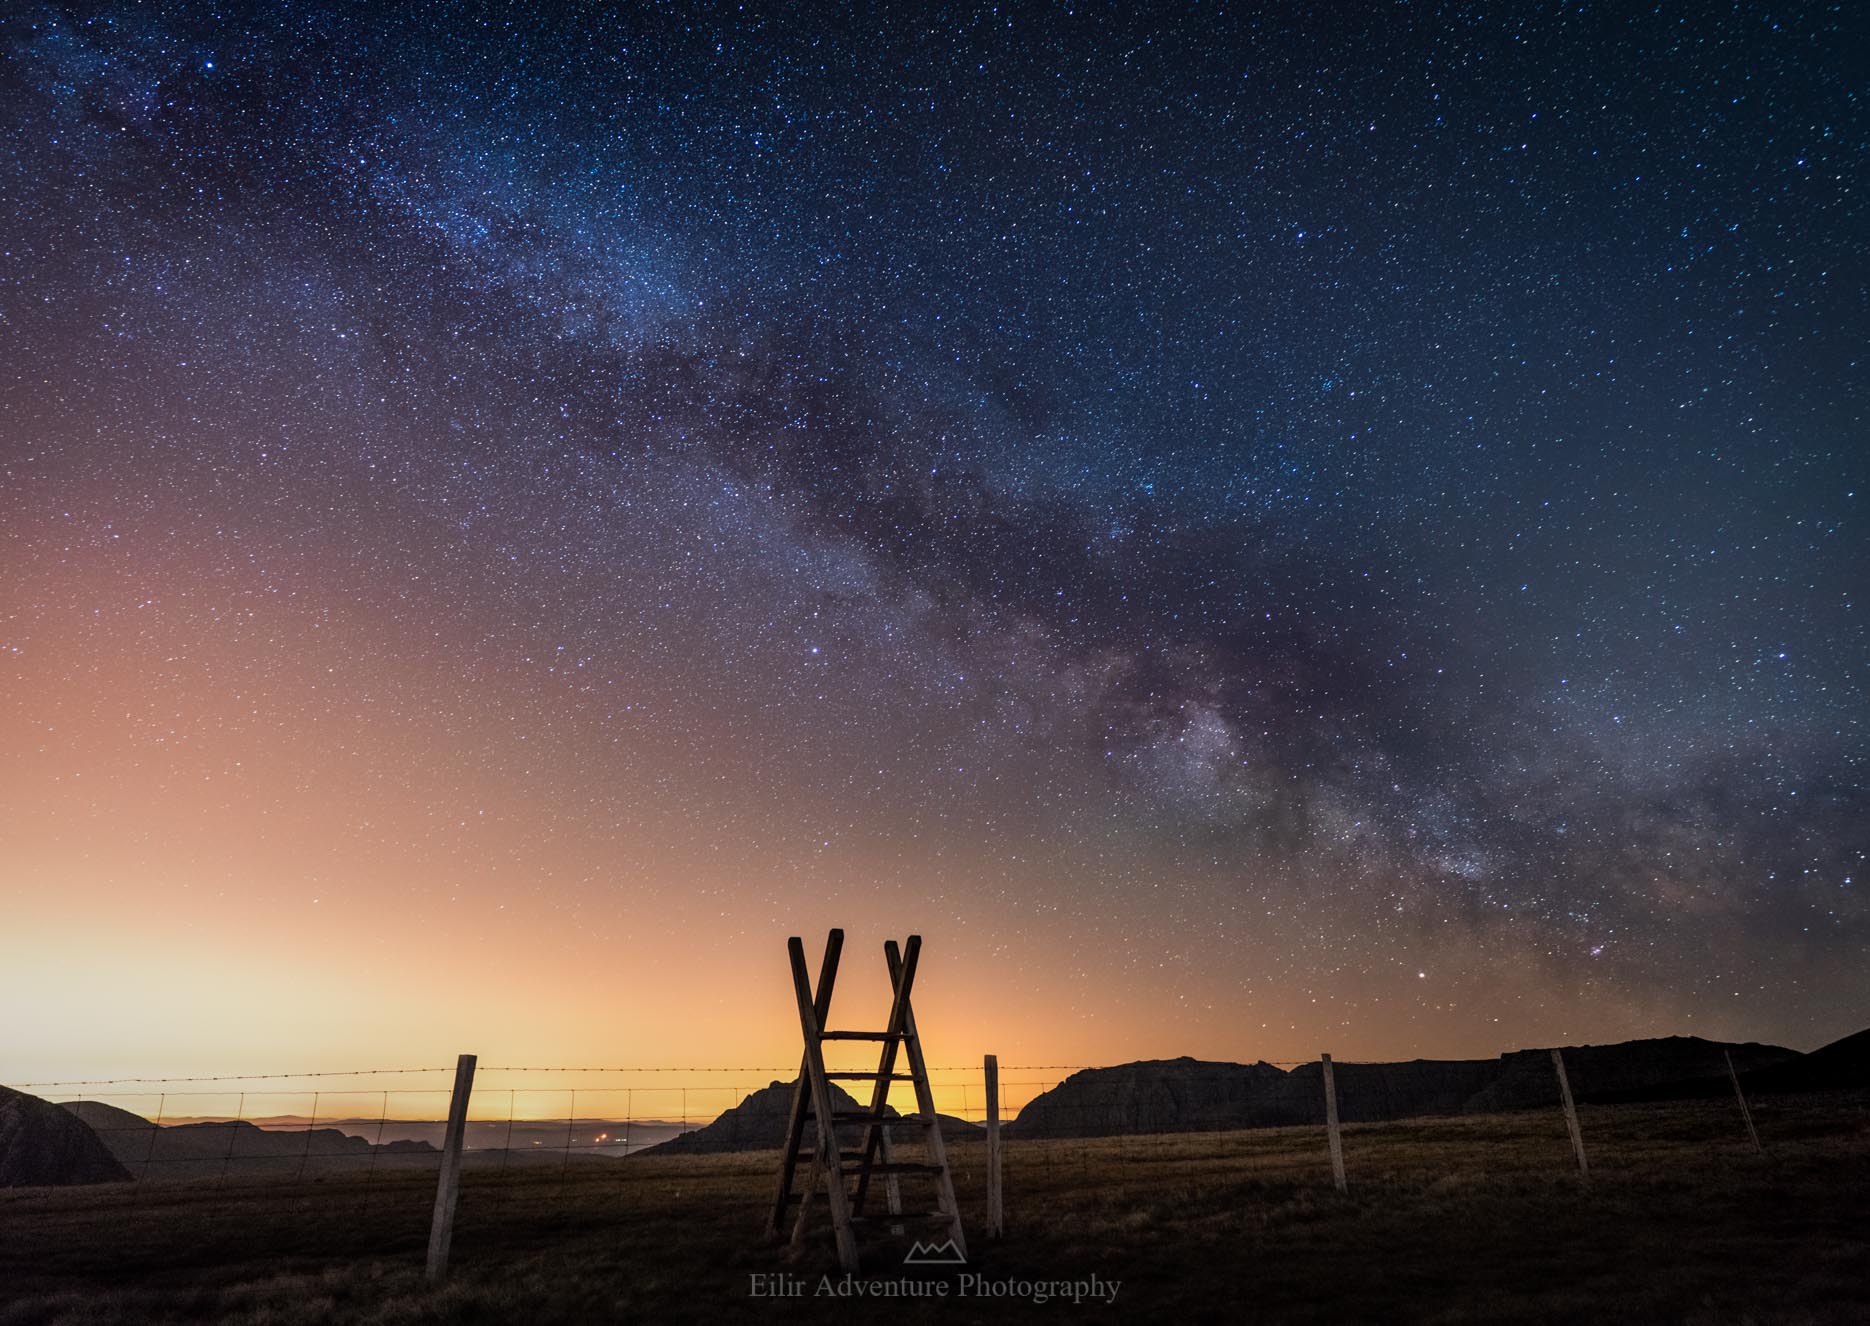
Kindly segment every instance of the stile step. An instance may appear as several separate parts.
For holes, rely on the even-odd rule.
[[[827,1072],[826,1077],[831,1080],[863,1080],[867,1081],[884,1080],[895,1082],[906,1082],[914,1080],[911,1074],[893,1074],[886,1075],[874,1072]]]

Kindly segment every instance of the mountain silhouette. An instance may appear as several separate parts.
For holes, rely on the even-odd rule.
[[[1870,1029],[1865,1029],[1819,1048],[1793,1061],[1745,1074],[1743,1080],[1750,1090],[1765,1092],[1785,1092],[1863,1087],[1870,1084]]]
[[[1757,1056],[1743,1056],[1740,1050],[1759,1047],[1735,1047],[1734,1069],[1749,1097],[1870,1087],[1870,1028],[1806,1053],[1762,1063]],[[1699,1074],[1659,1084],[1601,1093],[1591,1098],[1608,1102],[1668,1100],[1725,1097],[1733,1091],[1733,1083],[1724,1062],[1717,1061]]]
[[[1006,1128],[1010,1137],[1078,1137],[1133,1133],[1236,1129],[1324,1122],[1322,1067],[1316,1061],[1285,1070],[1273,1065],[1201,1061],[1185,1057],[1082,1070],[1028,1103]],[[1342,1122],[1372,1122],[1422,1116],[1491,1112],[1558,1104],[1558,1088],[1549,1049],[1512,1051],[1492,1060],[1417,1060],[1393,1063],[1335,1063],[1334,1080]],[[1726,1084],[1725,1051],[1742,1074],[1789,1070],[1810,1057],[1782,1047],[1715,1042],[1696,1037],[1669,1037],[1602,1046],[1564,1047],[1567,1075],[1575,1098],[1588,1102],[1628,1099],[1718,1075]],[[1840,1077],[1870,1057],[1870,1045],[1833,1054]]]
[[[723,1112],[715,1121],[645,1149],[637,1154],[691,1154],[776,1149],[784,1146],[795,1081],[776,1081],[747,1095],[739,1104]],[[938,1115],[944,1137],[979,1136],[980,1126],[954,1116]],[[834,1083],[829,1084],[835,1109],[856,1110],[867,1108]],[[847,1146],[862,1140],[863,1124],[845,1123],[837,1126]],[[893,1135],[901,1141],[916,1140],[912,1135],[900,1132]],[[887,1114],[896,1115],[894,1107],[886,1107]]]
[[[124,1181],[131,1175],[83,1120],[36,1096],[0,1086],[0,1187],[68,1185]]]

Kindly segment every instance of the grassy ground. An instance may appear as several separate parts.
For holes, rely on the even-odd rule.
[[[222,1321],[277,1326],[332,1322],[425,1323],[1060,1320],[1830,1323],[1870,1319],[1870,1101],[1838,1097],[1758,1103],[1767,1156],[1753,1154],[1729,1105],[1586,1107],[1591,1183],[1581,1184],[1555,1111],[1347,1128],[1348,1196],[1335,1193],[1318,1128],[1008,1145],[1006,1239],[982,1239],[983,1159],[979,1145],[955,1147],[956,1175],[974,1246],[970,1271],[990,1279],[1121,1281],[1115,1305],[976,1298],[873,1301],[812,1297],[820,1276],[834,1270],[827,1236],[794,1263],[759,1238],[775,1158],[771,1154],[627,1161],[464,1177],[452,1278],[438,1291],[420,1283],[433,1178],[411,1173],[327,1174],[305,1184],[201,1182],[0,1194],[0,1325]],[[803,1299],[749,1298],[750,1276],[785,1271],[805,1278]],[[883,1286],[903,1275],[900,1241],[874,1246],[865,1273]]]

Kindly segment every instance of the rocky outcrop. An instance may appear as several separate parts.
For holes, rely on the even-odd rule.
[[[1008,1135],[1056,1137],[1092,1136],[1122,1133],[1225,1129],[1304,1121],[1306,1106],[1285,1072],[1269,1063],[1241,1064],[1202,1061],[1186,1057],[1083,1070],[1031,1101],[1007,1127]]]
[[[638,1154],[693,1154],[779,1148],[783,1146],[794,1088],[791,1082],[772,1081],[768,1087],[753,1091],[737,1105],[725,1111],[714,1121],[646,1149]],[[837,1109],[860,1109],[858,1102],[834,1084],[831,1089]]]
[[[695,1154],[783,1148],[795,1082],[772,1081],[768,1087],[754,1091],[710,1124],[690,1130],[636,1154]],[[952,1116],[939,1115],[943,1136],[949,1138],[980,1135],[980,1126]],[[835,1108],[846,1111],[865,1108],[834,1082],[831,1087]],[[846,1145],[860,1144],[864,1130],[861,1124],[839,1124],[839,1132]],[[915,1140],[912,1130],[904,1128],[892,1134],[906,1143]],[[893,1116],[898,1112],[889,1107],[886,1111]]]
[[[36,1096],[0,1086],[0,1187],[71,1185],[124,1181],[130,1174],[84,1121]]]

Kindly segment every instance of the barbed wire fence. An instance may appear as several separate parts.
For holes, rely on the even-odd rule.
[[[1176,1060],[1111,1068],[1063,1064],[996,1066],[997,1137],[990,1137],[987,1074],[982,1064],[931,1067],[929,1082],[961,1187],[985,1194],[989,1212],[1019,1211],[1020,1194],[1094,1180],[1108,1203],[1176,1186],[1192,1193],[1235,1183],[1247,1172],[1344,1190],[1398,1171],[1400,1123],[1442,1125],[1408,1133],[1416,1167],[1470,1168],[1529,1139],[1542,1167],[1589,1182],[1598,1146],[1705,1141],[1708,1151],[1764,1154],[1793,1117],[1788,1097],[1748,1103],[1742,1075],[1763,1065],[1718,1059],[1647,1062],[1587,1048],[1508,1055],[1499,1060],[1377,1063],[1320,1059],[1239,1065]],[[212,1185],[236,1211],[287,1184],[321,1212],[364,1211],[403,1222],[412,1240],[453,1219],[435,1193],[450,1186],[450,1164],[468,1183],[465,1224],[550,1202],[555,1194],[611,1191],[627,1205],[638,1183],[673,1183],[705,1202],[721,1183],[764,1184],[783,1136],[797,1066],[489,1065],[474,1069],[466,1095],[443,1083],[456,1066],[21,1082],[84,1119],[135,1183],[127,1209],[171,1184]],[[1512,1137],[1487,1135],[1476,1121],[1516,1116]]]

